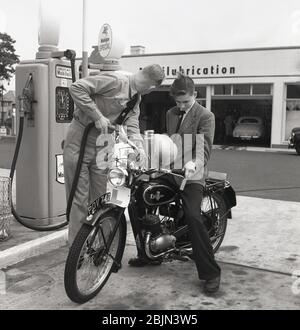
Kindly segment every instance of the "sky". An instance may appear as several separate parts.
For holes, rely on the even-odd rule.
[[[208,50],[281,46],[300,46],[300,0],[292,0],[193,0],[110,0],[106,1],[96,0],[86,0],[87,6],[87,41],[88,49],[92,52],[92,46],[97,45],[100,28],[105,22],[110,24],[114,34],[123,39],[126,45],[125,54],[129,54],[131,45],[141,45],[146,47],[146,53],[155,53]],[[39,12],[39,0],[0,0],[0,31],[10,34],[16,41],[15,48],[21,60],[27,60],[34,59],[38,48]],[[67,48],[76,50],[78,57],[82,54],[82,0],[43,0],[49,11],[53,13],[60,24],[59,48],[63,50]]]

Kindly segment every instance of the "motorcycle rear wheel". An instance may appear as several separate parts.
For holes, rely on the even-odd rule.
[[[216,253],[221,245],[223,241],[225,234],[227,226],[227,220],[228,218],[227,213],[227,209],[226,204],[223,198],[220,194],[215,193],[210,195],[204,195],[201,206],[202,215],[203,215],[205,219],[205,223],[207,227],[212,245],[214,253]]]
[[[125,247],[126,239],[126,220],[123,215],[109,250],[107,251],[106,245],[112,233],[117,220],[112,213],[107,215],[100,219],[95,227],[84,224],[78,233],[70,249],[67,259],[65,267],[64,279],[65,289],[68,296],[73,302],[80,303],[85,303],[97,295],[106,283],[115,267],[118,267],[117,263],[121,262]]]

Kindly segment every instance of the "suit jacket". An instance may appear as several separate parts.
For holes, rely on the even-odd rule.
[[[185,117],[176,135],[176,129],[179,119],[180,110],[177,106],[172,108],[167,112],[166,119],[167,133],[178,147],[178,155],[175,164],[176,168],[180,167],[181,164],[182,168],[188,161],[193,160],[196,164],[196,174],[187,182],[189,183],[194,182],[203,184],[206,176],[208,172],[207,165],[210,158],[212,148],[215,129],[215,119],[214,114],[203,107],[199,103],[195,102],[194,106],[190,110]]]

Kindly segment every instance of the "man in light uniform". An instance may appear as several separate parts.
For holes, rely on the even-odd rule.
[[[96,142],[99,138],[99,134],[107,134],[109,126],[114,125],[116,121],[125,108],[129,100],[136,99],[136,104],[126,117],[123,125],[127,126],[127,135],[136,137],[140,136],[139,123],[139,104],[141,99],[140,95],[148,93],[152,89],[160,85],[165,77],[163,69],[157,63],[146,67],[135,74],[131,75],[123,72],[113,71],[105,72],[79,80],[71,85],[70,92],[76,106],[72,122],[71,122],[65,142],[64,151],[64,165],[66,196],[68,200],[77,164],[83,133],[86,127],[89,123],[94,122],[95,126],[88,135],[82,167],[70,214],[68,243],[71,245],[81,226],[81,222],[87,215],[87,208],[89,203],[106,192],[107,174],[106,170],[98,168],[96,161],[97,155],[103,147],[97,147]],[[140,146],[142,146],[142,140],[140,140]]]

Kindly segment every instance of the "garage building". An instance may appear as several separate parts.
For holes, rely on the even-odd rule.
[[[269,147],[287,147],[288,139],[292,128],[300,125],[300,47],[268,48],[204,51],[196,52],[145,54],[143,46],[133,46],[131,55],[123,56],[121,60],[122,69],[127,71],[134,72],[152,63],[160,64],[164,68],[166,79],[163,86],[143,98],[140,118],[141,130],[152,129],[159,133],[165,133],[165,112],[175,104],[169,94],[169,88],[179,70],[193,78],[196,85],[198,102],[214,113],[216,120],[215,144],[236,144],[257,145]],[[248,140],[242,140],[238,138],[233,138],[232,133],[239,120],[242,116],[259,118],[263,126],[263,132],[260,138]]]

